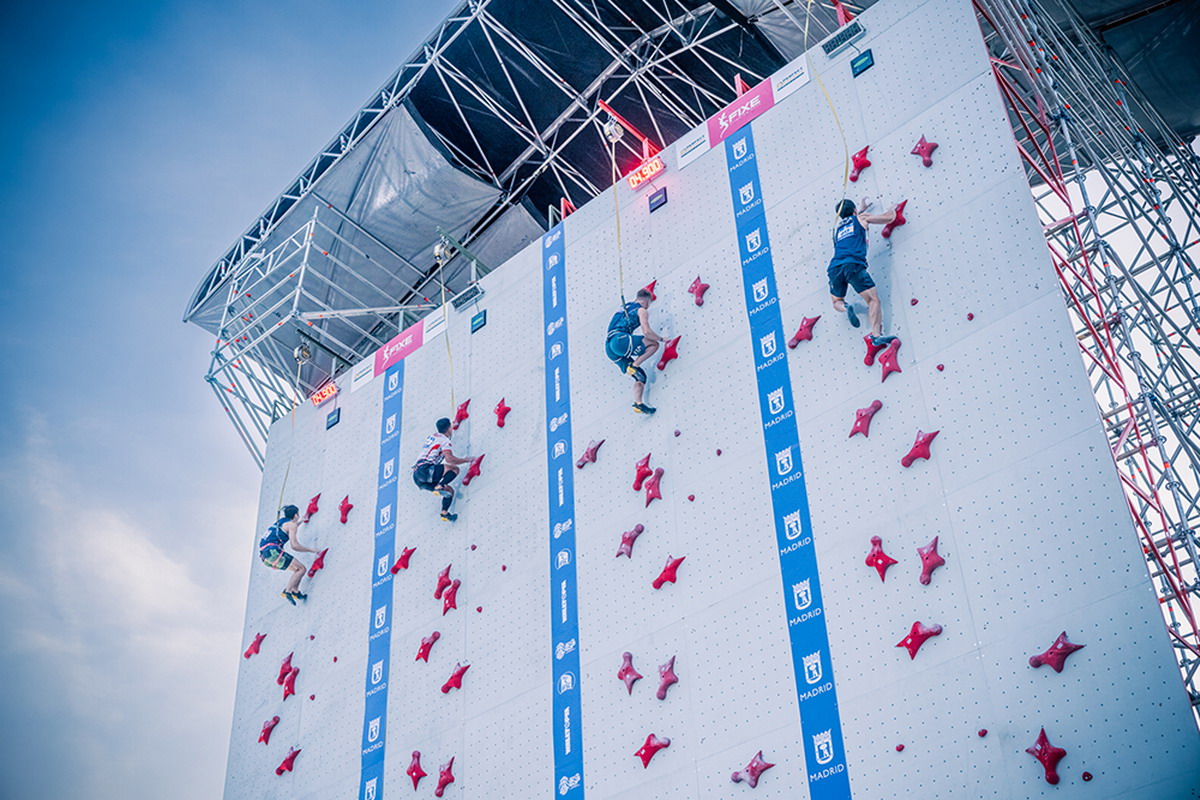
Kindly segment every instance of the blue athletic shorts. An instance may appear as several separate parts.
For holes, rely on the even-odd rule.
[[[842,298],[846,296],[847,286],[851,286],[860,294],[866,290],[875,287],[875,283],[867,271],[867,263],[850,261],[829,265],[828,273],[830,292],[833,297]]]
[[[615,332],[607,337],[605,347],[607,357],[615,363],[624,371],[625,367],[635,358],[644,353],[644,336],[633,335],[621,332]]]

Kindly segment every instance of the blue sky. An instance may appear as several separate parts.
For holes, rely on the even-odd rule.
[[[5,236],[0,257],[4,426],[0,427],[0,705],[0,797],[211,799],[222,792],[260,476],[202,380],[211,336],[179,321],[185,302],[206,269],[449,11],[449,3],[301,0],[289,4],[246,2],[108,4],[52,1],[0,7],[0,23],[10,34],[0,53],[0,202]]]

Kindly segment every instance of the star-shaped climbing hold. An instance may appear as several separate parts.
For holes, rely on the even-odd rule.
[[[348,520],[348,515],[354,506],[353,504],[349,502],[349,498],[347,494],[339,504],[340,520],[341,524],[346,524]]]
[[[920,156],[923,164],[927,168],[932,166],[932,154],[938,147],[938,142],[929,142],[923,134],[911,152],[911,154]]]
[[[577,460],[576,464],[577,468],[582,469],[588,463],[593,463],[597,462],[598,452],[599,448],[603,445],[606,440],[602,439],[600,440],[591,440],[588,446],[581,457]]]
[[[643,289],[651,294],[652,301],[656,301],[657,297],[655,291],[657,280],[655,279],[645,286]]]
[[[448,762],[441,765],[439,769],[439,776],[437,786],[434,793],[435,797],[442,797],[447,786],[455,781],[452,771],[455,758],[451,757]]]
[[[1056,771],[1057,764],[1066,754],[1066,750],[1051,745],[1043,727],[1034,744],[1025,750],[1043,765],[1045,772],[1045,778],[1048,783],[1053,785],[1059,783],[1059,777]]]
[[[643,746],[634,753],[642,760],[644,768],[648,768],[649,763],[657,752],[670,746],[671,740],[666,737],[660,738],[651,732],[647,737]]]
[[[437,585],[434,594],[434,599],[442,599],[444,591],[450,586],[452,582],[448,575],[453,564],[448,564],[438,575]]]
[[[860,434],[869,439],[869,429],[872,418],[882,407],[882,402],[879,400],[874,400],[868,407],[856,410],[856,418],[849,435],[849,439],[858,434]]]
[[[922,564],[922,570],[918,581],[923,585],[930,585],[933,571],[946,563],[944,559],[937,553],[938,539],[936,535],[930,543],[922,547],[917,548]]]
[[[1071,643],[1067,638],[1067,634],[1064,630],[1056,639],[1049,649],[1042,653],[1029,657],[1029,664],[1036,668],[1044,664],[1051,666],[1058,674],[1063,671],[1066,658],[1084,647],[1084,645]]]
[[[293,771],[295,759],[301,752],[301,748],[289,748],[289,751],[275,771],[277,775],[283,775],[283,773]]]
[[[895,208],[896,215],[892,222],[885,225],[880,234],[885,238],[890,238],[891,235],[895,228],[905,225],[907,221],[904,211],[907,201],[906,199],[898,204]]]
[[[513,409],[505,404],[505,398],[502,397],[494,410],[494,412],[497,418],[497,427],[504,428],[507,414]]]
[[[474,478],[480,476],[480,466],[482,461],[486,455],[486,453],[473,458],[463,478],[462,483],[463,486],[468,486]]]
[[[803,317],[800,325],[797,331],[787,344],[790,349],[794,349],[802,341],[808,341],[813,339],[813,328],[822,316],[818,315],[812,318]]]
[[[397,574],[402,569],[408,569],[411,557],[415,551],[415,548],[405,548],[391,569],[392,574]]]
[[[243,655],[246,660],[259,653],[262,641],[266,638],[267,634],[265,633],[260,633],[255,636],[253,641],[246,650]]]
[[[462,689],[462,680],[470,665],[464,665],[458,662],[449,679],[445,682],[441,688],[442,694],[447,694],[451,688]]]
[[[703,299],[704,294],[710,287],[710,285],[702,282],[698,275],[689,288],[688,291],[694,295],[694,301],[696,306],[702,306],[704,302]]]
[[[887,569],[898,562],[885,554],[882,548],[882,539],[878,536],[873,536],[870,541],[872,546],[870,552],[864,561],[867,566],[876,568],[878,572],[882,582],[884,582]]]
[[[872,162],[867,157],[869,145],[853,155],[852,160],[853,168],[849,175],[850,182],[856,182],[863,170],[871,166]]]
[[[895,646],[906,648],[910,656],[910,660],[913,659],[925,641],[932,637],[940,635],[943,629],[941,625],[935,624],[927,627],[918,621],[915,621],[908,635]]]
[[[623,660],[622,665],[618,672],[617,677],[624,682],[627,688],[628,694],[632,695],[632,689],[635,682],[643,677],[633,666],[632,661],[632,654],[626,651],[623,655]]]
[[[672,656],[669,661],[659,666],[658,671],[660,675],[660,683],[655,696],[660,700],[666,700],[669,687],[679,682],[679,678],[674,671],[676,656]]]
[[[455,579],[446,589],[443,596],[443,616],[452,608],[457,609],[456,598],[457,592],[461,584],[461,580]]]
[[[649,479],[645,481],[645,505],[647,508],[654,499],[662,499],[660,483],[664,472],[664,468],[657,468]]]
[[[660,574],[652,583],[653,588],[657,590],[661,588],[666,582],[676,583],[677,579],[677,570],[686,557],[682,557],[675,559],[668,556],[666,564]]]
[[[636,540],[644,531],[644,526],[639,523],[632,529],[622,533],[621,540],[616,556],[619,557],[623,555],[631,559],[633,546]]]
[[[901,340],[897,338],[890,342],[879,357],[879,362],[881,366],[882,370],[881,382],[886,381],[889,375],[893,373],[901,373],[902,371],[898,363],[898,351],[901,346]]]
[[[649,466],[651,455],[649,452],[645,457],[636,462],[635,467],[635,478],[632,486],[635,491],[641,491],[644,480],[653,475],[654,471]]]
[[[751,788],[756,788],[759,780],[763,772],[776,765],[763,759],[762,751],[760,750],[751,760],[744,770],[732,773],[731,778],[732,782],[737,783],[744,781],[748,782]]]
[[[415,660],[422,660],[428,663],[430,652],[433,645],[441,636],[440,632],[434,631],[431,635],[422,638]]]
[[[665,370],[666,366],[669,362],[678,358],[677,348],[682,336],[677,336],[666,342],[662,355],[657,363],[657,368],[661,371]]]
[[[414,790],[416,790],[421,779],[427,775],[421,766],[420,759],[421,755],[420,751],[414,750],[412,753],[412,758],[409,766],[406,770],[406,774],[412,779]]]
[[[459,405],[456,411],[452,427],[452,429],[457,430],[463,421],[466,421],[469,417],[468,408],[470,403],[470,399],[468,399]]]
[[[901,459],[902,466],[908,468],[918,459],[923,459],[928,460],[931,456],[930,449],[930,445],[940,431],[935,431],[927,433],[918,430],[916,441],[906,456]]]
[[[270,736],[273,729],[280,721],[280,716],[275,716],[264,722],[260,735],[258,742],[269,745]]]

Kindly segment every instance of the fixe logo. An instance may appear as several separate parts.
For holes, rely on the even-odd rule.
[[[411,346],[413,339],[413,334],[410,334],[402,340],[394,343],[390,343],[383,348],[382,357],[385,362],[389,360],[394,355]],[[393,389],[396,387],[390,383],[388,389]]]
[[[755,94],[747,100],[736,105],[732,108],[722,112],[718,117],[718,122],[723,133],[734,123],[741,118],[759,110],[763,103],[761,94]]]

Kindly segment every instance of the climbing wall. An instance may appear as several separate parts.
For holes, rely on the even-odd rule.
[[[883,1],[857,19],[866,35],[831,59],[816,48],[662,154],[667,170],[638,191],[618,184],[619,246],[612,195],[601,195],[482,281],[485,297],[463,312],[438,312],[340,381],[340,394],[317,408],[307,403],[272,428],[257,525],[263,531],[283,502],[314,510],[300,540],[326,554],[298,608],[278,596],[286,578],[254,560],[227,778],[226,798],[721,798],[1060,797],[1200,798],[1200,745],[970,6],[965,0]],[[875,353],[831,306],[825,277],[835,202],[845,194],[904,212],[887,239],[873,226],[868,256],[896,345]],[[631,412],[631,381],[605,359],[601,340],[621,294],[654,283],[651,319],[678,358],[648,361],[650,418]],[[409,469],[437,417],[461,418],[454,450],[483,460],[456,502],[457,522],[439,521],[438,498],[413,486]],[[850,64],[869,48],[875,64],[854,78]],[[651,214],[647,195],[666,188],[669,201]],[[487,324],[472,334],[471,315],[484,309]]]

